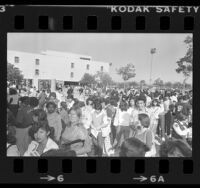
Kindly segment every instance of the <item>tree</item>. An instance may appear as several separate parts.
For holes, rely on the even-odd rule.
[[[171,88],[173,84],[171,82],[167,82],[164,84],[166,88]]]
[[[17,82],[17,84],[20,84],[23,79],[23,75],[21,71],[20,72],[19,68],[15,67],[13,64],[9,63],[7,63],[7,81],[12,82]]]
[[[95,84],[96,82],[94,76],[87,73],[85,73],[80,82],[82,84],[86,85]]]
[[[124,67],[122,67],[118,69],[116,69],[117,73],[118,74],[122,76],[122,78],[124,81],[125,82],[130,79],[130,78],[134,78],[136,75],[135,70],[135,66],[132,64],[128,64]],[[124,89],[125,87],[125,83],[124,84]]]
[[[99,79],[99,82],[104,86],[112,85],[114,83],[112,79],[108,73],[100,71],[98,71],[96,75],[94,77]]]
[[[135,81],[129,83],[129,87],[130,87],[133,86],[131,87],[137,88],[139,84]]]
[[[177,82],[173,83],[173,88],[176,89],[181,89],[182,87],[182,83],[180,82]]]
[[[193,38],[191,36],[187,36],[185,40],[184,41],[184,42],[187,46],[187,51],[184,57],[180,58],[176,63],[178,64],[178,68],[176,70],[177,73],[182,73],[184,77],[183,86],[185,89],[185,86],[187,79],[191,76],[193,68]]]
[[[159,78],[158,78],[154,81],[154,85],[155,85],[160,88],[164,85],[163,80],[162,80]]]

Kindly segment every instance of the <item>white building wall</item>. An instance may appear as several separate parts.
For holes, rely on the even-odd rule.
[[[93,59],[89,56],[86,56],[69,53],[63,53],[51,51],[42,52],[41,54],[28,53],[24,52],[14,51],[10,51],[8,50],[7,54],[7,58],[9,63],[13,64],[21,70],[23,75],[25,79],[32,79],[34,80],[34,84],[35,86],[35,83],[37,88],[38,79],[48,80],[52,80],[54,79],[62,81],[69,81],[76,82],[80,81],[84,74],[87,73],[94,75],[97,71],[101,71],[101,66],[103,66],[103,72],[109,72],[109,63],[97,61],[89,60],[83,60],[79,58],[82,57],[90,59]],[[15,63],[14,58],[15,60],[15,56],[19,57],[19,63]],[[35,69],[39,69],[39,74],[37,77],[35,74]],[[36,59],[39,59],[40,61],[39,65],[36,65],[35,62]],[[75,73],[73,78],[71,78],[71,72]],[[71,63],[74,63],[74,68],[71,68]],[[87,64],[89,64],[89,70],[87,70]]]

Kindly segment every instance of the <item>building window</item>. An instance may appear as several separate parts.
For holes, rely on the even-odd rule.
[[[39,59],[35,59],[35,64],[38,65],[40,64],[40,60]]]
[[[71,73],[71,78],[73,78],[74,77],[74,73],[72,71]]]
[[[71,63],[71,68],[74,68],[74,63]]]
[[[101,70],[103,73],[103,66],[101,66]]]
[[[17,63],[19,63],[19,57],[15,56],[14,58],[14,62]]]
[[[87,68],[85,69],[89,70],[90,65],[88,64],[87,63]]]
[[[90,58],[82,57],[81,57],[79,58],[82,60],[88,60],[89,62]]]
[[[35,69],[35,75],[39,75],[39,69]]]

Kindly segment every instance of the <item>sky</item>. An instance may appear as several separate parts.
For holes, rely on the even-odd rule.
[[[125,33],[9,33],[7,43],[8,50],[14,50],[35,53],[40,53],[41,51],[50,50],[75,53],[92,56],[92,60],[112,63],[110,70],[110,75],[114,81],[123,82],[121,76],[116,73],[116,69],[126,65],[126,64],[130,63],[134,64],[136,72],[136,76],[128,81],[136,81],[145,80],[148,84],[150,77],[150,65],[151,59],[150,48],[156,48],[156,52],[153,56],[152,65],[152,80],[160,78],[165,82],[169,81],[174,82],[178,81],[182,82],[184,78],[182,74],[178,74],[175,70],[177,67],[176,61],[177,61],[186,54],[187,47],[183,40],[189,35],[193,35],[188,33],[164,34],[147,34]],[[187,82],[192,84],[192,77]]]

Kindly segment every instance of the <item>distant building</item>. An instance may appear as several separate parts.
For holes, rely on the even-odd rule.
[[[14,51],[8,50],[7,54],[7,58],[8,62],[19,68],[24,76],[25,79],[30,81],[32,86],[40,89],[40,85],[45,82],[51,85],[52,88],[53,81],[63,82],[65,84],[78,84],[81,79],[86,72],[93,75],[97,73],[97,71],[109,72],[109,68],[111,64],[107,62],[94,61],[91,56],[81,55],[73,53],[53,51],[43,51],[40,53],[30,53],[18,51]]]

